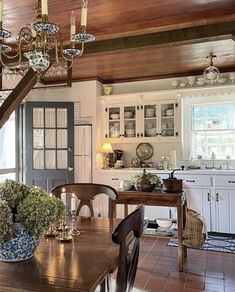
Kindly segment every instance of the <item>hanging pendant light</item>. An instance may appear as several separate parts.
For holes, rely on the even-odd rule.
[[[204,70],[203,75],[205,79],[206,82],[211,84],[212,85],[218,81],[220,73],[218,68],[213,65],[213,58],[214,60],[217,56],[210,53],[210,55],[206,57],[206,60],[209,61],[209,66]]]

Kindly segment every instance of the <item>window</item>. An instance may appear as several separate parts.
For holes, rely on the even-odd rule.
[[[16,157],[15,136],[15,114],[13,113],[10,118],[6,123],[0,130],[0,182],[6,179],[7,178],[11,179],[15,179],[16,177]]]
[[[210,159],[213,151],[217,159],[225,159],[228,154],[231,158],[235,158],[235,103],[219,103],[215,104],[208,104],[198,105],[192,106],[192,126],[191,149],[191,153],[192,157],[196,157],[199,155],[201,155],[203,159]]]

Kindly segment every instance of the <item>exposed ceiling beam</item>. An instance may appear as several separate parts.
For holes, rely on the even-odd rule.
[[[109,84],[127,82],[135,81],[152,80],[160,79],[175,78],[182,77],[195,76],[202,75],[203,71],[196,70],[192,71],[193,70],[185,72],[178,73],[180,72],[175,72],[167,74],[155,75],[144,76],[131,78],[118,79],[114,79],[108,80],[109,79],[104,80],[100,78],[95,77],[91,78],[77,78],[73,79],[73,82],[81,82],[93,80],[97,80],[103,84]],[[48,85],[60,84],[64,84],[66,81],[66,79],[59,79],[49,80],[45,79],[47,80],[43,80],[43,84]],[[220,73],[224,73],[231,72],[235,71],[235,65],[231,67],[221,68],[220,69]]]
[[[28,71],[18,84],[3,103],[0,107],[0,128],[3,128],[2,127],[17,107],[27,95],[32,88],[33,88],[37,81],[37,73],[30,68]]]
[[[189,28],[177,29],[169,31],[159,32],[135,36],[126,37],[122,37],[118,38],[92,42],[85,45],[85,50],[84,55],[87,55],[101,53],[106,53],[109,51],[115,51],[134,48],[139,48],[147,46],[160,45],[160,46],[165,45],[169,46],[178,45],[182,45],[202,42],[203,41],[213,41],[229,39],[234,39],[235,31],[235,21],[227,22],[207,25]]]
[[[85,43],[84,55],[112,52],[127,49],[142,48],[142,47],[159,45],[160,47],[165,46],[173,46],[191,44],[203,42],[218,41],[218,40],[235,39],[235,21],[229,21],[231,22],[226,22],[206,25],[194,27],[184,28],[160,32],[151,33],[133,36],[128,36],[116,38],[97,41]],[[15,62],[15,59],[8,60],[4,59],[7,64],[11,64]],[[65,48],[69,48],[69,44],[63,47]],[[25,62],[27,61],[25,57],[22,58]],[[51,56],[51,58],[54,58],[54,52]]]

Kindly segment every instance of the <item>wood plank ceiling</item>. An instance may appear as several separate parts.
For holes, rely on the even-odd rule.
[[[105,83],[119,82],[180,76],[187,76],[200,74],[207,65],[205,58],[210,52],[217,55],[216,65],[224,72],[235,71],[235,44],[234,40],[235,26],[235,0],[144,0],[89,0],[88,19],[88,31],[96,36],[96,42],[88,44],[85,49],[85,55],[74,62],[73,75],[73,80],[83,80],[98,79]],[[4,0],[4,20],[3,27],[11,31],[16,35],[20,27],[31,22],[37,4],[37,0],[23,0],[19,1],[13,0]],[[81,0],[48,0],[49,10],[49,20],[58,24],[65,40],[69,40],[69,22],[72,9],[80,22]],[[63,77],[46,79],[45,81],[50,83],[62,81]]]

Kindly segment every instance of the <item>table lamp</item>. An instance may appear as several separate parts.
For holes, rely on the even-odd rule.
[[[109,163],[110,163],[108,155],[109,153],[113,153],[112,145],[109,143],[104,143],[101,148],[101,152],[104,153],[103,160],[103,165],[102,169],[108,169],[109,167]]]

